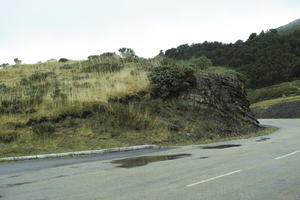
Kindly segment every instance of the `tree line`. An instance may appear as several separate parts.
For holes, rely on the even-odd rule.
[[[190,45],[186,44],[167,50],[164,55],[166,57],[178,60],[186,60],[195,57],[205,56],[211,60],[215,66],[225,66],[236,70],[246,75],[249,79],[247,85],[252,88],[258,88],[271,85],[282,82],[300,79],[300,30],[294,32],[288,35],[280,35],[276,29],[272,29],[266,32],[261,32],[260,34],[252,33],[246,41],[239,40],[234,43],[226,44],[219,42],[207,42],[194,44]]]

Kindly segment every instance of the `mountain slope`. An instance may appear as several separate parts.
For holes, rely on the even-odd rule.
[[[300,18],[296,20],[293,20],[295,21],[289,23],[289,24],[282,26],[278,28],[277,29],[280,34],[288,34],[292,33],[297,30],[300,30]]]

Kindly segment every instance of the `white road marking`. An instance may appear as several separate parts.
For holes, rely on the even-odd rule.
[[[282,156],[275,158],[275,160],[277,160],[290,156],[300,152],[300,150],[298,151],[296,151]]]
[[[192,184],[186,185],[186,187],[190,187],[200,184],[211,181],[217,179],[227,176],[237,173],[241,172],[243,170],[238,170],[236,171],[235,171],[228,173],[218,176],[211,178],[198,182]]]

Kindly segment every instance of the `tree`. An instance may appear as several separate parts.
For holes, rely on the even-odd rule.
[[[257,37],[257,34],[256,33],[252,33],[249,37],[248,41],[249,40],[250,41]]]
[[[10,64],[8,63],[4,63],[0,65],[0,68],[4,68]]]
[[[126,48],[124,47],[119,49],[119,54],[120,52],[121,57],[126,58],[131,58],[129,59],[133,58],[137,58],[137,56],[135,54],[134,50],[130,48]]]
[[[158,55],[159,56],[164,56],[164,51],[162,50],[161,49]]]
[[[14,61],[16,65],[22,64],[21,63],[22,61],[17,58],[15,58]]]
[[[60,57],[59,62],[65,62],[69,61],[69,60],[65,58],[61,58]]]

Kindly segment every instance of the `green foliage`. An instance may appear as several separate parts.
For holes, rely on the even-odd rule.
[[[17,58],[15,58],[14,61],[16,65],[18,65],[22,63],[22,61]]]
[[[175,65],[174,66],[166,65],[162,65],[153,69],[152,69],[148,76],[151,82],[152,87],[151,94],[152,97],[157,98],[168,99],[166,98],[176,97],[182,93],[182,92],[186,92],[188,89],[193,88],[196,84],[196,79],[194,75],[194,69],[190,67],[187,67],[183,66],[183,67]]]
[[[188,64],[196,70],[201,70],[206,69],[211,66],[213,65],[211,60],[209,59],[205,56],[201,56],[199,57],[193,57],[188,60],[187,61]]]
[[[54,134],[55,130],[55,126],[49,122],[41,122],[43,123],[36,124],[32,126],[32,129],[33,133],[37,135],[37,136],[44,137],[48,137]]]
[[[119,49],[119,54],[120,52],[121,57],[128,59],[133,59],[138,57],[136,56],[134,50],[130,48],[126,48],[124,47]]]
[[[278,83],[300,78],[299,62],[300,52],[300,31],[296,31],[288,35],[279,35],[276,30],[271,30],[267,32],[261,32],[259,35],[252,33],[247,41],[238,41],[233,44],[225,44],[217,42],[207,42],[189,45],[181,45],[176,48],[169,49],[165,53],[166,57],[178,60],[186,60],[203,55],[212,60],[214,66],[227,66],[249,77],[247,85],[253,88],[257,88],[272,85]]]
[[[118,57],[118,55],[116,53],[112,52],[106,52],[104,53],[103,53],[99,56],[102,58],[107,58]]]

